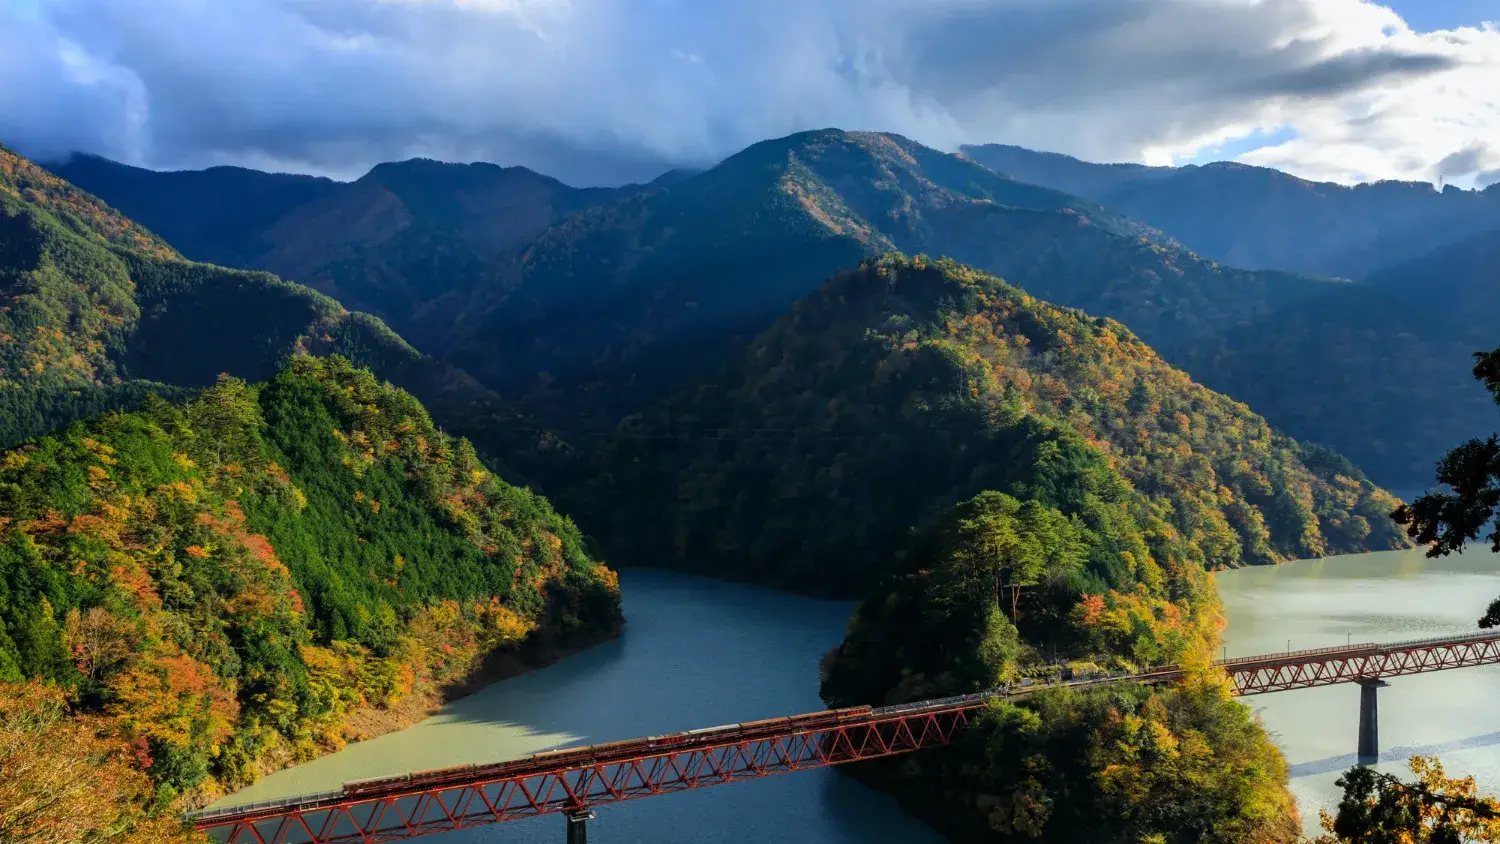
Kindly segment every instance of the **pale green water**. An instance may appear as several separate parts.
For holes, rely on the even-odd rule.
[[[225,801],[237,803],[332,789],[347,780],[519,756],[561,744],[606,741],[819,709],[816,661],[841,640],[852,606],[666,573],[634,571],[622,575],[628,626],[621,639],[462,699],[411,729],[351,746],[344,751],[269,777]],[[1217,580],[1231,622],[1225,639],[1229,656],[1338,644],[1411,638],[1472,630],[1488,602],[1500,594],[1500,559],[1484,550],[1430,562],[1416,552],[1363,555],[1222,573]],[[589,830],[595,844],[772,842],[792,844],[937,844],[943,840],[895,806],[893,801],[830,771],[814,771],[603,807]],[[1380,694],[1382,769],[1397,770],[1411,753],[1439,753],[1452,774],[1475,774],[1484,789],[1500,793],[1500,668],[1481,668],[1394,679]],[[1251,697],[1292,764],[1292,784],[1310,831],[1316,826],[1317,808],[1337,803],[1336,778],[1354,762],[1359,691],[1351,685]],[[543,818],[433,838],[450,842],[559,842],[564,835],[560,818]]]
[[[512,758],[560,744],[602,742],[819,710],[817,664],[820,657],[842,639],[853,604],[812,600],[765,590],[661,572],[628,571],[620,575],[628,624],[622,638],[451,703],[439,714],[407,730],[351,746],[338,753],[268,777],[224,801],[224,805],[336,789],[343,781],[443,766]],[[602,807],[589,829],[590,844],[945,844],[943,839],[899,809],[894,801],[828,769],[731,784]],[[565,821],[553,816],[430,837],[429,841],[561,844]]]
[[[1224,572],[1216,577],[1230,623],[1224,639],[1229,657],[1291,649],[1315,648],[1365,641],[1387,641],[1476,631],[1476,620],[1500,593],[1500,558],[1481,546],[1462,554],[1430,561],[1417,551],[1357,555]],[[1406,775],[1405,760],[1415,754],[1440,756],[1449,775],[1474,775],[1482,791],[1500,794],[1500,667],[1490,666],[1395,678],[1379,692],[1380,770]],[[1334,781],[1355,762],[1359,695],[1357,686],[1344,685],[1248,697],[1246,702],[1259,712],[1291,764],[1292,786],[1309,832],[1316,831],[1319,806],[1333,808],[1341,794]]]

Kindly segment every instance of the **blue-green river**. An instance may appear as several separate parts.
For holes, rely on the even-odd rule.
[[[626,571],[621,578],[628,624],[622,638],[526,675],[494,684],[412,727],[270,776],[225,800],[224,805],[336,788],[342,781],[458,764],[506,759],[566,743],[607,741],[819,709],[816,666],[821,655],[840,640],[853,607],[665,572]],[[1490,599],[1500,595],[1500,560],[1483,551],[1429,562],[1416,552],[1392,552],[1228,572],[1218,576],[1230,623],[1225,639],[1229,656],[1366,641],[1401,639],[1470,630]],[[830,771],[814,771],[602,807],[589,829],[593,844],[718,844],[757,842],[784,844],[935,844],[943,840],[899,809],[893,801]],[[1382,768],[1397,769],[1411,753],[1439,753],[1452,773],[1473,774],[1492,792],[1500,787],[1500,668],[1484,668],[1397,679],[1381,693]],[[1311,831],[1319,808],[1337,802],[1337,774],[1353,763],[1358,689],[1342,686],[1246,698],[1263,717],[1292,764],[1292,784]],[[433,837],[442,842],[561,842],[564,830],[559,816]]]

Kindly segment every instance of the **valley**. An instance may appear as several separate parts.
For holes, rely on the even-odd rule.
[[[43,167],[0,147],[0,648],[3,752],[70,730],[112,742],[86,759],[117,791],[73,820],[155,841],[181,811],[317,783],[478,758],[471,742],[501,740],[508,754],[624,730],[665,730],[805,708],[829,707],[907,703],[1068,670],[1130,672],[1165,663],[1203,664],[1234,638],[1235,615],[1216,585],[1243,569],[1421,554],[1393,511],[1454,536],[1440,499],[1405,507],[1386,488],[1428,488],[1442,453],[1490,425],[1493,408],[1467,357],[1494,342],[1482,324],[1439,312],[1489,302],[1477,284],[1493,250],[1482,228],[1413,246],[1379,272],[1333,278],[1304,258],[1237,270],[1207,234],[1116,197],[1185,174],[1071,164],[1033,170],[1084,196],[999,173],[979,152],[945,154],[895,134],[827,129],[759,142],[708,168],[617,188],[575,188],[524,168],[414,160],[381,164],[353,182],[232,168],[158,173],[87,156]],[[1274,738],[1219,684],[1196,676],[1181,688],[1056,695],[994,707],[967,741],[903,763],[870,762],[808,782],[742,787],[818,818],[805,841],[953,839],[1295,841],[1310,828]],[[767,697],[731,695],[711,654],[738,639],[757,642],[738,659]],[[664,835],[668,816],[638,803],[620,816],[641,834]],[[705,708],[672,706],[672,697],[718,687]],[[633,687],[554,710],[599,683]],[[580,651],[545,670],[479,687]],[[763,831],[741,806],[732,824]]]

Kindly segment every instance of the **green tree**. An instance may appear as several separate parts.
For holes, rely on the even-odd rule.
[[[1408,765],[1417,778],[1411,782],[1362,766],[1353,768],[1337,781],[1345,793],[1334,815],[1322,811],[1321,823],[1327,834],[1315,839],[1313,844],[1460,844],[1464,842],[1500,842],[1500,801],[1478,795],[1473,778],[1449,779],[1437,760],[1418,756],[1411,759]]]
[[[1396,509],[1392,515],[1398,524],[1406,525],[1408,535],[1428,547],[1427,556],[1434,557],[1462,551],[1468,542],[1476,539],[1487,524],[1491,524],[1500,505],[1500,437],[1492,433],[1486,440],[1472,439],[1451,450],[1437,465],[1437,481],[1450,488],[1452,492],[1432,492]],[[1496,401],[1500,404],[1500,347],[1493,351],[1475,353],[1474,376],[1484,384]],[[1500,598],[1496,598],[1478,622],[1481,628],[1500,627]],[[1492,551],[1500,552],[1500,526],[1493,526],[1489,537]]]

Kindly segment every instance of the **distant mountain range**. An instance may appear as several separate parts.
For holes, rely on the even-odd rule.
[[[1152,167],[1130,164],[1097,164],[1062,155],[1003,145],[963,146],[962,152],[983,165],[1017,179],[1074,193],[1167,232],[1203,256],[1234,266],[1283,270],[1360,279],[1387,265],[1419,256],[1485,232],[1500,232],[1500,184],[1479,192],[1447,187],[1440,191],[1425,182],[1385,181],[1354,186],[1309,181],[1272,169],[1227,162],[1180,167]]]
[[[415,160],[378,166],[355,183],[226,168],[162,174],[83,156],[53,169],[129,214],[191,257],[276,272],[381,318],[423,352],[473,377],[564,438],[596,437],[711,371],[834,272],[890,250],[948,256],[1007,279],[1046,301],[1115,319],[1203,383],[1247,402],[1293,436],[1331,445],[1387,484],[1412,489],[1428,483],[1435,458],[1482,423],[1488,406],[1468,375],[1469,353],[1492,345],[1482,321],[1460,315],[1488,312],[1494,290],[1482,255],[1500,221],[1500,189],[1477,192],[1392,183],[1348,188],[1233,164],[1183,168],[1103,165],[1012,147],[973,147],[951,156],[894,135],[820,130],[756,144],[705,172],[672,171],[650,184],[614,189],[572,188],[530,170]]]
[[[756,144],[702,174],[673,173],[650,186],[610,192],[573,191],[527,171],[415,161],[378,167],[358,182],[316,189],[339,191],[272,214],[234,216],[252,223],[197,242],[203,257],[274,269],[349,303],[387,316],[401,334],[559,424],[606,405],[615,418],[688,383],[691,366],[711,362],[758,332],[833,272],[889,250],[948,255],[1001,275],[1046,299],[1124,321],[1149,342],[1166,348],[1219,328],[1244,325],[1282,303],[1311,295],[1328,283],[1275,272],[1247,274],[1194,257],[1161,232],[1076,196],[1010,179],[959,156],[944,154],[894,135],[823,130]],[[96,158],[59,167],[66,176],[138,213],[148,227],[170,231],[182,208],[232,204],[236,180],[161,174],[158,186],[144,190],[145,171],[124,170],[126,179]],[[245,260],[246,244],[287,243],[288,232],[323,246],[296,251],[281,246]],[[251,196],[293,195],[286,176],[268,176]],[[461,211],[498,192],[484,207],[512,209],[508,216],[480,217]],[[369,223],[377,196],[397,208],[380,226]],[[339,261],[285,260],[292,254],[345,255]],[[476,247],[478,231],[490,231],[487,250]]]

